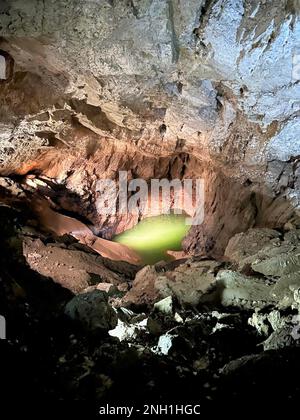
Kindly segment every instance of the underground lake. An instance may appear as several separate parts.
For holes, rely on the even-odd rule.
[[[168,261],[173,258],[167,254],[167,251],[179,251],[183,248],[181,244],[183,239],[189,230],[190,226],[186,224],[186,215],[168,214],[166,215],[155,216],[145,218],[134,227],[114,237],[114,241],[127,246],[135,251],[141,258],[143,264],[154,264],[162,260]]]

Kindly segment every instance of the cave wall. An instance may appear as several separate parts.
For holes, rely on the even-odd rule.
[[[94,185],[98,179],[105,176],[114,177],[117,170],[127,168],[130,174],[148,179],[152,176],[170,175],[170,164],[181,155],[189,157],[188,169],[179,164],[180,177],[203,176],[206,182],[206,201],[205,224],[192,230],[185,243],[189,249],[221,252],[230,236],[251,226],[266,225],[281,227],[288,223],[297,223],[299,212],[300,155],[299,78],[293,66],[300,34],[298,1],[200,0],[184,0],[59,1],[13,0],[0,2],[0,49],[6,52],[14,63],[14,71],[10,79],[1,82],[0,100],[0,170],[3,175],[36,171],[57,180],[78,202],[66,198],[61,202],[65,208],[80,212],[100,229],[102,223],[93,206]]]

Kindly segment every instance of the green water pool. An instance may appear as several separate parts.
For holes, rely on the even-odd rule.
[[[166,254],[166,250],[180,251],[182,248],[181,242],[191,226],[185,224],[186,215],[179,215],[171,214],[169,215],[163,215],[147,218],[143,220],[134,227],[114,237],[114,241],[125,245],[137,252],[140,256],[144,264],[154,264],[159,261],[164,260],[169,260],[172,258]]]

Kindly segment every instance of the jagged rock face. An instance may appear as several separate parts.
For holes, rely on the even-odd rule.
[[[296,222],[294,210],[299,208],[300,167],[299,116],[299,78],[293,64],[300,32],[297,1],[277,0],[272,2],[216,0],[162,1],[158,0],[126,1],[62,1],[15,0],[0,2],[0,49],[8,53],[14,68],[8,79],[1,81],[0,104],[0,161],[2,173],[26,173],[35,170],[55,179],[79,197],[78,212],[86,217],[100,229],[103,223],[93,209],[94,183],[103,176],[114,177],[117,170],[126,169],[131,177],[203,177],[206,182],[205,222],[202,227],[192,228],[184,247],[199,251],[221,253],[232,235],[253,226],[282,227],[287,221]],[[127,221],[119,220],[125,228],[131,224]],[[71,207],[66,198],[64,207]]]

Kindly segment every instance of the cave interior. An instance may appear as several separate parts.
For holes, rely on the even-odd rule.
[[[116,409],[117,401],[140,408],[147,401],[157,404],[199,403],[203,414],[228,405],[255,408],[267,403],[269,409],[299,401],[300,347],[300,36],[299,1],[287,0],[191,0],[73,1],[3,0],[0,5],[0,345],[7,366],[1,380],[8,394],[29,400],[89,402],[92,409]],[[175,188],[190,184],[189,195]],[[161,182],[172,188],[151,190]],[[202,214],[197,223],[186,223],[195,219],[195,214]]]

